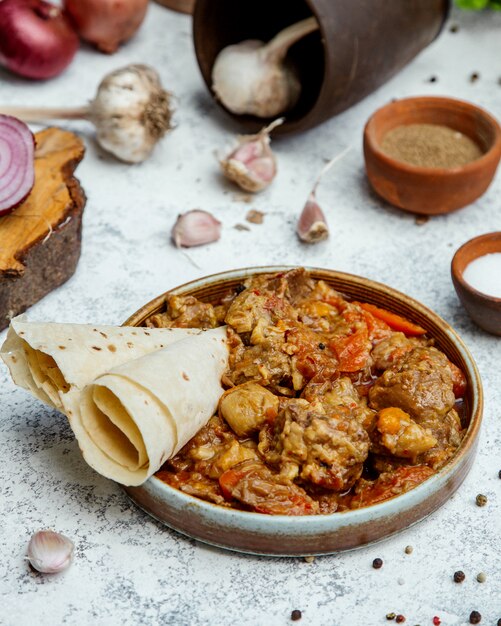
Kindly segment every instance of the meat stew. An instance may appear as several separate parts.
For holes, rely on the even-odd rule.
[[[166,462],[156,477],[186,493],[226,507],[271,514],[304,515],[340,512],[374,504],[408,491],[435,473],[456,452],[464,433],[460,417],[461,402],[466,386],[464,374],[435,346],[423,328],[395,314],[364,303],[351,301],[321,280],[314,280],[301,267],[290,272],[252,277],[215,304],[203,303],[192,296],[168,296],[166,312],[151,316],[146,323],[153,327],[188,327],[211,328],[225,323],[228,327],[231,363],[222,381],[226,389],[216,416],[172,459]]]

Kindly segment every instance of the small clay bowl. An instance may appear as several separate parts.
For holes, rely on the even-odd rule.
[[[451,459],[434,475],[410,491],[381,503],[356,510],[340,513],[296,517],[267,515],[225,508],[196,498],[173,488],[154,476],[139,487],[124,487],[125,491],[136,504],[153,517],[181,533],[210,544],[236,551],[274,556],[299,556],[332,553],[359,547],[395,534],[424,518],[445,503],[458,488],[471,468],[475,455],[482,416],[483,396],[481,380],[475,363],[467,348],[452,328],[436,314],[411,298],[385,285],[357,276],[325,269],[308,268],[313,278],[323,280],[339,291],[356,300],[362,300],[393,311],[424,327],[440,349],[464,372],[467,380],[467,389],[464,401],[464,424],[466,431],[460,446]],[[165,311],[167,294],[192,295],[208,302],[216,302],[225,294],[250,276],[285,271],[292,268],[281,266],[234,270],[198,279],[159,296],[141,308],[126,321],[124,325],[141,326],[150,315]]]
[[[383,107],[374,113],[367,123],[364,132],[364,150],[366,169],[369,180],[376,193],[393,205],[410,212],[433,215],[448,213],[472,203],[484,193],[492,181],[501,157],[501,127],[494,117],[482,109],[468,102],[444,97],[417,97],[395,101]],[[380,144],[387,132],[398,126],[422,123],[448,126],[464,134],[476,142],[484,153],[481,157],[463,166],[455,168],[428,168],[415,166],[393,159],[381,151]]]
[[[487,295],[477,290],[464,280],[463,273],[467,266],[475,259],[490,253],[501,253],[501,232],[493,232],[476,237],[468,241],[459,248],[453,258],[451,266],[451,273],[454,286],[460,300],[473,321],[484,330],[494,335],[501,336],[501,298]]]

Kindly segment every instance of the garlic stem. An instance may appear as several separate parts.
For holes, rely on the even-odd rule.
[[[314,183],[311,194],[314,194],[322,178],[333,166],[336,163],[344,157],[348,153],[353,149],[353,146],[349,146],[340,153],[331,159],[322,169],[318,175]]]
[[[12,116],[17,118],[22,121],[35,123],[53,119],[89,119],[90,106],[84,106],[72,108],[41,108],[19,107],[0,107],[0,114]]]
[[[282,61],[285,57],[290,47],[295,43],[307,35],[319,29],[319,25],[315,17],[310,17],[287,27],[281,31],[271,40],[264,46],[260,52],[263,57],[269,60]]]

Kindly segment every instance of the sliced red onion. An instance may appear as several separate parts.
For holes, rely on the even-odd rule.
[[[16,118],[0,114],[0,216],[9,213],[26,199],[33,187],[35,178],[34,165],[34,156],[35,142],[34,137],[27,125]]]

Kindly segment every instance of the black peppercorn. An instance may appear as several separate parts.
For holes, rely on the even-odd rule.
[[[372,565],[374,569],[380,569],[383,565],[383,560],[380,558],[376,558],[375,560],[374,558]]]
[[[318,348],[321,350],[324,350],[326,346],[325,345],[325,344],[321,342],[318,344]]]
[[[455,572],[453,578],[455,583],[462,583],[465,579],[465,575],[463,571],[460,570]]]
[[[235,288],[236,293],[239,294],[245,290],[246,289],[245,285],[241,284],[238,284]]]
[[[480,623],[482,618],[480,613],[477,611],[475,610],[470,613],[470,617],[469,618],[470,624],[478,624]]]
[[[296,609],[291,612],[291,620],[293,621],[297,621],[301,619],[302,618],[302,614],[300,610]]]
[[[393,612],[389,612],[391,613],[386,614],[386,619],[389,621],[394,620],[396,616],[397,615]]]
[[[501,470],[499,470],[498,475],[498,476],[501,480]],[[501,79],[500,80],[501,82]]]
[[[479,73],[477,72],[473,72],[470,77],[470,82],[476,82],[480,77]]]
[[[429,78],[429,82],[434,83],[438,81],[436,80],[438,80],[436,76],[432,76]]]

